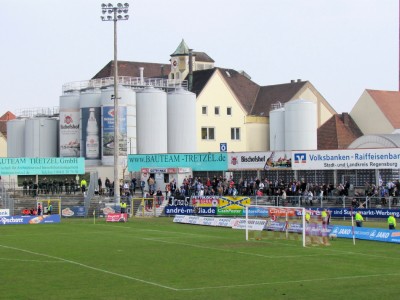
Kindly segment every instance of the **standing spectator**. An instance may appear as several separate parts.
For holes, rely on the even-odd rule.
[[[135,194],[136,186],[137,179],[135,177],[131,179],[131,191],[132,189],[131,194],[135,195],[133,194]]]
[[[83,177],[80,183],[81,190],[83,194],[85,194],[87,185],[87,182],[86,181]]]
[[[102,181],[100,177],[98,179],[98,191],[99,195],[102,195]]]
[[[356,225],[358,227],[362,227],[362,224],[364,220],[363,217],[359,211],[357,211],[355,215]]]
[[[322,241],[324,245],[329,245],[328,238],[328,230],[327,226],[328,222],[328,214],[326,209],[325,209],[321,212],[322,230],[321,234],[322,236]]]
[[[23,182],[23,193],[24,197],[26,195],[28,195],[28,183],[26,179],[26,177]]]
[[[127,204],[124,200],[122,203],[121,201],[120,207],[121,209],[121,213],[126,213],[126,210]]]
[[[52,213],[52,204],[49,202],[47,209],[47,215],[51,215]]]
[[[38,203],[37,212],[37,213],[39,216],[42,215],[42,207],[41,203]]]
[[[144,196],[145,181],[143,179],[141,182],[141,187],[140,185],[142,196],[143,198]]]
[[[395,230],[396,226],[396,220],[393,213],[388,217],[387,221],[388,223],[388,225],[390,230]]]

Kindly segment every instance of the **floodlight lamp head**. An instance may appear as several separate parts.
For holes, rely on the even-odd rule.
[[[118,8],[122,8],[123,7],[122,3],[118,3],[117,6]]]
[[[108,3],[108,7],[111,8],[114,6],[110,3]]]
[[[105,21],[105,17],[103,16],[101,16],[101,20],[104,21]]]
[[[128,5],[130,4],[126,3],[125,2],[124,7],[128,8],[130,6]]]
[[[121,14],[120,16],[119,14],[117,17],[118,20],[121,20],[122,18]]]
[[[128,20],[129,19],[129,15],[125,15],[125,20]]]
[[[104,3],[102,3],[101,6],[102,8],[106,8],[108,6]]]
[[[121,8],[120,10],[119,8],[117,11],[118,14],[121,14],[122,12]]]
[[[107,20],[112,20],[112,17],[111,16],[107,16]]]
[[[128,13],[128,9],[123,9],[123,11],[125,14]]]
[[[113,11],[114,10],[110,9],[108,11],[109,14],[113,13]]]
[[[102,11],[103,15],[104,14],[107,12],[104,8]]]

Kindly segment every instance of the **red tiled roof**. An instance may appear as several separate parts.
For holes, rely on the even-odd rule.
[[[16,116],[12,113],[9,111],[7,111],[4,115],[0,117],[0,133],[1,133],[5,136],[3,137],[7,137],[7,122],[16,118]]]
[[[368,89],[366,90],[375,102],[385,116],[395,129],[400,129],[400,91],[388,91],[370,90]]]
[[[327,121],[317,130],[317,146],[318,150],[341,149],[347,149],[350,144],[355,140],[363,135],[361,131],[354,121],[348,113],[344,113],[340,114],[335,114]]]

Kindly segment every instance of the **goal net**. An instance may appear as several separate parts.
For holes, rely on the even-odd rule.
[[[305,214],[305,208],[297,207],[264,206],[258,205],[250,205],[246,207],[246,240],[252,239],[259,240],[266,238],[268,239],[277,238],[301,240],[304,247],[306,246],[306,237]],[[247,224],[252,224],[254,220],[265,219],[265,224],[263,230],[254,230]]]
[[[329,245],[327,231],[321,219],[321,216],[314,211],[308,210],[302,207],[275,206],[255,205],[250,205],[246,207],[246,240],[252,239],[256,240],[267,239],[276,239],[301,240],[303,247],[310,245]],[[265,221],[263,228],[252,226],[255,221],[260,221],[260,219]]]

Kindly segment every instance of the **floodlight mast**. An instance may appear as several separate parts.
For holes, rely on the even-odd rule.
[[[101,21],[113,21],[114,25],[114,95],[112,95],[111,99],[114,100],[114,198],[116,204],[120,204],[120,195],[119,162],[119,151],[120,147],[119,142],[119,110],[118,83],[118,71],[117,48],[117,21],[128,20],[129,18],[128,11],[129,7],[129,3],[119,3],[115,6],[110,3],[106,4],[104,2],[101,6],[103,15],[109,14],[106,16],[101,16]]]

